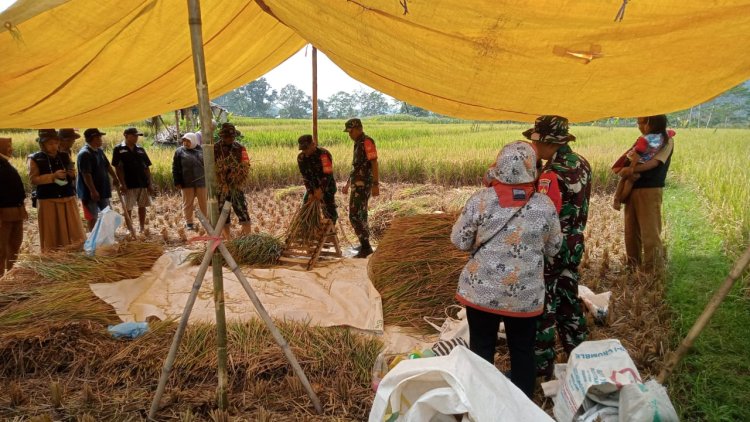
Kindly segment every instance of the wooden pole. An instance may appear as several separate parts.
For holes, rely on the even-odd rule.
[[[211,247],[211,242],[207,242],[207,247],[205,253],[194,282],[192,289],[185,306],[183,312],[180,322],[174,336],[167,358],[164,364],[156,392],[152,402],[148,417],[150,420],[154,420],[157,411],[176,357],[180,342],[183,336],[196,299],[208,268],[211,263],[215,248]],[[220,218],[216,228],[207,230],[211,237],[216,237],[220,236],[231,206],[230,202],[225,202],[222,212],[224,218]]]
[[[723,283],[706,306],[703,312],[696,321],[676,351],[670,355],[667,362],[657,378],[657,380],[660,384],[664,383],[674,370],[677,365],[692,346],[698,336],[706,326],[717,309],[731,290],[735,282],[750,263],[750,245],[738,260]]]
[[[194,72],[200,113],[202,138],[204,145],[203,151],[209,215],[212,226],[216,226],[219,217],[217,200],[214,193],[216,189],[215,180],[215,163],[210,103],[203,46],[200,0],[188,0],[189,21]],[[217,407],[222,410],[226,410],[228,402],[227,395],[227,369],[226,328],[222,268],[222,260],[220,254],[214,254],[212,263],[213,269],[214,298],[216,317],[217,339],[218,382],[217,393]]]
[[[180,142],[180,110],[175,110],[175,122],[176,138],[179,145]]]
[[[318,140],[318,102],[317,100],[318,96],[317,87],[318,89],[317,72],[317,48],[313,46],[312,51],[312,115],[313,125],[312,129],[313,133],[312,135],[315,142],[319,141]]]
[[[218,248],[231,270],[239,280],[261,318],[284,353],[301,383],[306,390],[312,402],[314,407],[319,414],[322,412],[321,402],[312,387],[306,375],[300,366],[293,352],[284,338],[278,330],[264,306],[255,293],[248,281],[224,244],[220,243]],[[205,217],[200,210],[196,210],[197,217],[206,230],[210,230],[211,227]]]

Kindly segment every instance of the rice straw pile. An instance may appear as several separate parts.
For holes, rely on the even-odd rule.
[[[32,344],[0,344],[0,374],[10,387],[0,390],[0,400],[11,405],[0,406],[0,419],[49,414],[56,420],[78,420],[87,413],[95,420],[140,420],[151,401],[176,325],[167,322],[152,324],[150,333],[133,341],[114,340],[104,332],[105,326],[93,323],[70,326]],[[344,328],[319,328],[297,323],[277,322],[277,326],[293,348],[299,362],[321,400],[324,410],[323,415],[314,415],[308,396],[282,353],[261,321],[256,319],[245,323],[229,323],[227,328],[229,363],[229,413],[251,420],[298,420],[302,421],[365,420],[372,402],[371,368],[382,346],[380,341],[355,334]],[[157,419],[184,419],[189,412],[198,420],[211,420],[211,412],[215,407],[216,371],[215,326],[206,324],[190,325],[181,344]],[[57,384],[62,396],[55,407],[52,384]]]
[[[160,245],[136,242],[119,244],[105,250],[100,250],[100,255],[90,257],[80,252],[51,252],[42,256],[34,255],[22,255],[13,270],[0,280],[0,344],[17,339],[29,339],[44,336],[62,326],[81,320],[103,323],[118,322],[113,309],[93,294],[89,287],[89,283],[113,282],[137,277],[150,268],[163,251]]]
[[[271,266],[276,264],[283,250],[284,245],[280,238],[266,233],[258,233],[243,236],[233,239],[226,243],[227,248],[236,262],[240,265],[267,266]],[[205,253],[205,248],[199,252],[192,253],[188,258],[193,265],[200,265]]]
[[[447,306],[455,303],[454,296],[456,291],[458,278],[463,267],[468,260],[468,254],[457,249],[449,240],[452,227],[457,218],[457,214],[432,214],[394,219],[369,261],[369,276],[382,298],[384,321],[386,325],[410,326],[432,333],[432,329],[423,321],[422,316],[443,317]]]

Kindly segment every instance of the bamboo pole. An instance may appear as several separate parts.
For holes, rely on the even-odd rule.
[[[312,129],[313,133],[312,135],[315,142],[319,141],[318,140],[318,91],[317,68],[317,48],[313,46],[312,51],[312,115],[313,125]]]
[[[270,316],[262,303],[259,299],[244,275],[226,247],[222,242],[218,248],[231,270],[239,280],[261,318],[284,353],[301,383],[306,390],[311,400],[316,411],[320,414],[322,411],[321,403],[304,372],[300,366],[293,352],[284,338],[278,330]],[[210,230],[210,225],[200,210],[196,210],[197,217],[206,230]]]
[[[192,289],[185,306],[176,332],[175,333],[167,358],[164,364],[156,392],[152,402],[148,417],[150,421],[153,420],[158,410],[160,401],[164,391],[175,360],[179,345],[183,336],[197,296],[214,253],[214,249],[209,242],[194,282]],[[225,218],[220,218],[216,228],[207,230],[212,237],[216,237],[220,236],[231,206],[230,202],[225,202],[221,215]]]
[[[218,206],[215,194],[215,163],[210,103],[203,45],[200,0],[188,0],[189,21],[194,72],[201,122],[202,139],[205,145],[203,149],[205,174],[207,189],[209,215],[212,226],[216,226],[218,218]],[[228,401],[227,396],[227,361],[225,307],[223,289],[222,262],[220,254],[214,254],[213,259],[214,302],[216,315],[218,376],[217,397],[217,405],[219,409],[226,410]]]
[[[175,110],[175,124],[176,134],[178,145],[180,142],[180,114],[179,116],[180,111],[179,110]]]
[[[677,365],[692,346],[698,336],[709,322],[711,318],[730,291],[736,281],[741,275],[746,267],[750,264],[750,245],[736,262],[726,279],[711,299],[682,342],[676,351],[671,354],[667,362],[657,378],[658,383],[663,384],[672,373]]]

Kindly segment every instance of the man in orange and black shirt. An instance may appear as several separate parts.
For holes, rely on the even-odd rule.
[[[298,167],[301,173],[306,190],[306,192],[303,200],[306,201],[312,197],[318,200],[323,200],[325,205],[324,212],[327,218],[331,219],[335,224],[338,218],[335,201],[336,185],[333,173],[333,161],[331,153],[327,150],[323,148],[319,148],[317,142],[313,139],[312,135],[307,134],[299,137],[298,141],[300,153],[297,158]]]
[[[353,118],[346,121],[344,131],[348,133],[350,137],[354,142],[354,151],[352,164],[353,169],[347,182],[341,192],[347,194],[351,186],[349,209],[349,219],[360,242],[360,248],[355,258],[365,258],[373,252],[372,248],[369,242],[369,229],[367,220],[368,212],[368,203],[370,196],[379,196],[379,183],[377,153],[374,140],[364,133],[361,119]]]

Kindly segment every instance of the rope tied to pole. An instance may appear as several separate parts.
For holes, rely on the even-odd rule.
[[[623,18],[624,18],[625,10],[629,1],[630,0],[623,0],[623,2],[614,20],[616,22],[622,22]]]
[[[204,236],[199,236],[193,237],[188,240],[189,243],[199,241],[206,241],[210,242],[208,246],[212,252],[216,250],[223,242],[223,238],[220,236],[214,236],[206,235]]]

